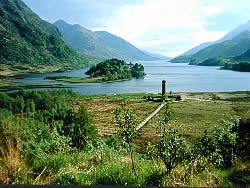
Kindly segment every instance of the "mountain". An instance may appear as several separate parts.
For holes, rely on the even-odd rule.
[[[98,31],[94,32],[87,29],[77,24],[73,25],[69,24],[62,20],[58,20],[53,24],[59,29],[63,36],[65,41],[72,46],[84,54],[87,54],[92,56],[96,56],[103,59],[111,58],[115,58],[122,59],[127,61],[142,60],[155,60],[157,59],[146,54],[128,42],[121,38],[110,33],[103,31]]]
[[[47,69],[47,71],[58,70],[58,69],[68,67],[77,68],[86,66],[89,62],[86,57],[80,55],[65,43],[59,30],[53,25],[43,20],[37,15],[21,0],[0,0],[0,51],[1,67],[0,74],[8,74],[8,72],[18,71],[27,72],[40,71],[40,69]]]
[[[222,38],[221,39],[216,41],[216,43],[224,42],[224,41],[228,40],[232,40],[232,39],[240,34],[245,31],[250,31],[250,19],[247,23],[239,26],[238,27],[227,34]]]
[[[227,34],[222,38],[214,42],[208,42],[200,44],[200,45],[193,48],[184,53],[185,54],[179,55],[181,56],[190,55],[194,54],[203,49],[214,44],[223,42],[227,40],[231,40],[238,35],[244,31],[250,31],[250,19],[247,23],[239,26]]]
[[[227,40],[223,42],[214,44],[208,47],[201,50],[195,54],[191,56],[191,59],[198,61],[200,61],[204,60],[208,58],[212,58],[217,57],[226,58],[239,55],[250,49],[250,31],[245,31],[236,36],[231,40]]]
[[[200,62],[210,58],[229,58],[234,56],[238,56],[240,55],[249,49],[250,49],[250,31],[244,31],[237,35],[231,40],[225,40],[224,42],[216,43],[205,48],[192,55],[187,55],[179,56],[171,60],[171,62],[176,63],[184,63],[199,64]]]
[[[144,53],[150,55],[151,57],[158,58],[160,60],[164,60],[168,61],[172,59],[171,57],[161,55],[156,53],[152,53],[150,52],[144,51]]]
[[[248,50],[242,54],[238,56],[236,56],[230,59],[233,61],[250,61],[250,47],[249,50]]]
[[[198,46],[195,47],[189,50],[180,56],[185,56],[194,54],[203,49],[213,44],[213,42],[205,42],[207,43],[203,43]]]

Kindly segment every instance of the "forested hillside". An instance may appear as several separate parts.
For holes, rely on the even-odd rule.
[[[43,66],[53,66],[57,69],[68,67],[69,68],[77,68],[86,66],[89,62],[84,56],[78,54],[64,42],[58,29],[53,25],[43,20],[24,4],[22,0],[0,0],[0,46],[1,72],[11,72],[15,70],[28,70],[32,71],[32,67],[36,67],[36,71]]]
[[[224,58],[228,57],[231,57],[242,54],[243,53],[250,48],[250,31],[246,31],[244,32],[243,32],[239,35],[235,37],[231,40],[228,40],[224,42],[215,44],[208,47],[191,56],[191,59],[197,60],[199,61],[207,59],[205,58],[220,57]]]
[[[238,56],[233,57],[227,62],[225,64],[223,68],[226,69],[237,71],[246,72],[250,72],[250,49],[248,50],[244,53]]]

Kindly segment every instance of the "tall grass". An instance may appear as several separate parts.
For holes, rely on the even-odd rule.
[[[0,126],[0,130],[1,134],[0,139],[0,172],[0,182],[4,184],[17,183],[27,183],[27,178],[28,174],[27,173],[28,169],[27,166],[26,161],[23,157],[21,152],[22,148],[22,141],[20,137],[20,120],[16,121],[12,118],[10,117],[5,120],[6,121],[1,121]],[[25,179],[25,182],[19,180],[21,179]]]

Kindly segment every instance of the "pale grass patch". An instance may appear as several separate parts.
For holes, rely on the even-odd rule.
[[[187,172],[190,167],[188,164],[180,164],[174,169],[172,171],[170,175],[166,177],[162,184],[165,186],[176,187],[184,187],[182,186],[189,187],[216,187],[220,185],[222,181],[212,168],[206,168],[203,172],[197,173],[191,166],[191,170],[188,174]]]
[[[20,128],[19,122],[17,122],[16,127],[13,127],[14,122],[9,119],[8,118],[7,122],[3,122],[1,126],[2,126],[3,129],[1,133],[0,142],[0,153],[1,151],[0,160],[0,182],[4,184],[16,183],[16,179],[19,175],[23,175],[27,168],[26,169],[26,164],[24,159],[23,159],[21,154],[22,142],[20,138],[19,131],[19,126]]]

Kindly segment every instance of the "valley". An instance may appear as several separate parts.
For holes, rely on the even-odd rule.
[[[225,16],[233,11],[226,7],[220,8],[216,1],[170,2],[157,0],[153,1],[86,1],[82,0],[68,1],[0,0],[0,185],[59,185],[70,186],[74,185],[129,186],[205,187],[249,187],[250,183],[250,35],[250,22],[239,25],[245,18],[234,13],[233,18]],[[243,2],[236,2],[248,12]],[[232,29],[237,21],[238,27]],[[217,6],[208,6],[211,2]],[[210,43],[209,39],[217,39]],[[223,22],[224,15],[227,20]]]

